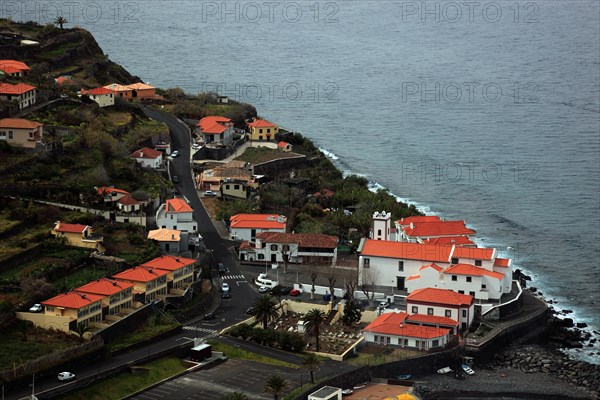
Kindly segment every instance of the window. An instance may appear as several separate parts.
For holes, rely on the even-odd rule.
[[[433,340],[432,343],[432,347],[439,347],[439,340],[435,339],[437,340]]]
[[[472,282],[472,277],[468,276],[466,278],[466,282]]]
[[[475,266],[480,266],[478,267],[482,266],[482,260],[475,260]]]
[[[54,306],[46,306],[46,311],[50,312],[54,312]]]
[[[174,230],[177,230],[177,226],[175,224],[173,227]]]
[[[407,346],[408,346],[409,342],[408,343],[408,339],[404,339],[404,345]]]
[[[398,261],[398,270],[399,272],[403,272],[404,270],[404,261]]]
[[[389,344],[391,343],[391,337],[386,337],[386,343]]]
[[[456,275],[452,275],[452,281],[457,281],[457,276]]]
[[[433,308],[427,308],[427,314],[429,315],[433,315],[434,313],[434,312]]]
[[[418,312],[418,307],[416,306],[412,306],[411,311],[412,313],[417,314]]]
[[[266,131],[267,135],[268,134],[270,133],[270,129],[269,127]]]
[[[230,188],[229,184],[226,184],[225,187],[226,190],[229,190]]]
[[[461,294],[464,294],[464,290],[459,290],[457,291]]]
[[[263,129],[259,129],[259,133],[263,133]]]
[[[8,131],[8,137],[9,139],[13,139],[13,131]]]
[[[452,258],[451,260],[451,264],[458,264],[458,258]]]
[[[239,190],[240,189],[240,185],[239,184],[235,184],[237,185],[234,185],[234,190]]]
[[[462,310],[462,317],[465,318],[467,317],[467,310]]]
[[[368,258],[364,258],[364,260],[363,267],[366,268],[370,268],[370,259]]]
[[[452,312],[451,310],[445,310],[445,317],[451,318]]]
[[[290,251],[290,248],[288,244],[284,244],[282,247],[282,251],[286,252]]]
[[[470,295],[474,297],[475,297],[475,292],[474,291],[470,291],[469,294]]]
[[[258,259],[260,260],[264,260],[264,254],[258,254]]]
[[[378,229],[377,234],[379,236],[381,236],[381,229]]]
[[[487,286],[486,284],[482,284],[481,288],[483,289],[481,290],[484,290],[488,287]]]
[[[278,246],[277,244],[273,244],[270,246],[271,250],[272,251],[276,251],[278,250]]]
[[[379,336],[378,335],[374,335],[374,341],[377,342],[378,342]]]

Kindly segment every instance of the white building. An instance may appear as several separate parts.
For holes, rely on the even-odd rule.
[[[392,230],[391,213],[387,213],[384,211],[380,212],[374,212],[371,225],[370,238],[376,240],[381,240],[392,241]]]
[[[148,168],[157,169],[161,167],[163,162],[163,153],[159,151],[145,147],[135,151],[129,157],[134,159],[144,168]]]
[[[458,293],[451,290],[447,290],[434,288],[425,288],[415,290],[408,295],[406,299],[406,308],[408,313],[412,315],[419,314],[430,319],[418,317],[412,319],[416,321],[420,321],[424,324],[437,324],[445,327],[453,324],[457,325],[460,324],[460,330],[464,332],[469,328],[473,320],[475,314],[474,307],[474,300],[473,296]],[[448,318],[450,321],[445,322],[440,318]],[[430,318],[432,317],[438,317],[438,319]],[[457,332],[452,333],[457,334]]]
[[[230,217],[230,236],[232,240],[248,241],[252,241],[258,233],[267,232],[279,232],[284,233],[286,230],[286,225],[287,219],[284,215],[270,214],[238,214]]]
[[[115,92],[111,90],[104,87],[100,87],[89,90],[82,89],[78,94],[79,97],[86,96],[93,101],[97,103],[100,107],[104,107],[111,106],[115,104]]]
[[[337,248],[338,238],[334,236],[321,234],[299,234],[275,232],[264,232],[256,235],[254,242],[245,241],[241,244],[239,250],[239,257],[240,261],[256,262],[267,261],[273,263],[280,263],[285,262],[284,257],[288,257],[287,262],[292,263],[304,263],[310,260],[326,265],[334,265],[337,259]]]
[[[428,240],[444,238],[458,238],[458,240],[463,240],[472,236],[476,235],[476,231],[466,227],[465,222],[461,220],[453,221],[447,221],[441,220],[437,217],[425,217],[415,220],[416,217],[410,217],[396,222],[397,240],[418,243],[424,243]]]
[[[13,101],[17,103],[19,110],[29,106],[36,104],[37,94],[37,88],[33,86],[27,84],[21,83],[15,85],[7,83],[0,83],[0,99],[5,99],[9,101]]]
[[[156,214],[156,225],[160,228],[183,231],[183,232],[196,233],[198,232],[198,226],[193,216],[193,210],[186,201],[181,198],[174,198],[168,200],[159,207]]]
[[[198,129],[197,132],[203,139],[204,143],[216,143],[224,145],[228,145],[233,141],[234,125],[231,119],[220,116],[208,116],[201,119],[197,125]]]

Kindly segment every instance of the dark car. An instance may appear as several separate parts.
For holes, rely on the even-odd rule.
[[[245,313],[249,315],[255,315],[256,313],[256,309],[253,307],[248,307],[250,308],[246,309]]]
[[[223,263],[218,263],[217,267],[218,269],[219,274],[221,274],[221,275],[227,272],[227,270]]]
[[[229,299],[231,298],[231,294],[229,292],[226,292],[222,293],[222,298],[225,299]]]
[[[178,183],[179,181],[179,180],[178,176],[174,175],[173,177],[172,175],[172,182],[174,183]]]
[[[213,312],[209,313],[207,313],[205,314],[203,319],[206,320],[211,320],[215,319],[215,313]]]
[[[283,295],[281,296],[289,295],[293,288],[288,286],[283,286],[277,285],[271,289],[271,293],[274,295]]]

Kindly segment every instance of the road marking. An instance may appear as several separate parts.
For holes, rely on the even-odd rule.
[[[244,276],[245,275],[225,275],[221,277],[224,280],[245,279]]]
[[[239,286],[241,282],[242,283],[248,283],[248,282],[244,280],[245,281],[236,281],[237,286]]]

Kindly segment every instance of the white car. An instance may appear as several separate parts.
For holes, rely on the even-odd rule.
[[[29,312],[36,313],[40,312],[44,309],[43,308],[41,304],[34,304],[29,310]]]
[[[269,287],[265,286],[261,286],[260,288],[259,286],[258,292],[262,294],[269,292]]]
[[[75,379],[75,374],[74,374],[70,372],[60,372],[58,375],[58,380],[61,381],[69,381]]]
[[[218,195],[213,191],[209,190],[208,190],[206,191],[205,191],[204,195],[207,197],[214,197]]]
[[[201,145],[197,143],[194,143],[192,146],[193,149],[200,149],[201,147]]]
[[[174,151],[171,153],[171,157],[175,158],[176,157],[180,154],[179,153],[176,149],[176,151]]]
[[[379,308],[381,309],[385,309],[388,307],[389,303],[386,301],[381,301],[379,304]]]
[[[229,283],[223,282],[221,288],[222,292],[224,293],[228,293],[230,289],[229,285],[227,284]]]

